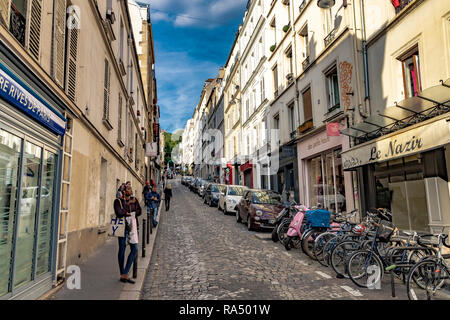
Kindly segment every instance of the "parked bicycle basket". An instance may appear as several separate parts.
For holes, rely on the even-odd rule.
[[[325,210],[310,210],[312,211],[307,211],[305,216],[306,218],[306,222],[307,228],[326,228],[330,227],[330,222],[331,214],[329,211]]]
[[[395,229],[392,223],[391,222],[385,221],[383,219],[383,222],[382,220],[378,229],[378,237],[380,241],[385,242],[389,242],[391,238],[394,233]]]

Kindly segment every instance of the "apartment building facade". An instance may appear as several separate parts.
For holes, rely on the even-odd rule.
[[[145,174],[145,137],[149,129],[148,106],[141,75],[127,1],[81,1],[1,0],[0,5],[0,63],[3,94],[0,98],[1,170],[0,184],[2,189],[2,225],[0,288],[0,297],[9,299],[18,298],[36,298],[64,279],[67,266],[80,263],[107,239],[106,228],[118,185],[126,181],[131,181],[136,194],[140,196]]]

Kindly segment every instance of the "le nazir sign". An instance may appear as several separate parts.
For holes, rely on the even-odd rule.
[[[376,162],[382,162],[422,152],[450,143],[450,124],[446,118],[438,121],[409,130],[400,134],[391,136],[374,142],[363,145],[342,153],[342,157],[344,169],[350,169]]]

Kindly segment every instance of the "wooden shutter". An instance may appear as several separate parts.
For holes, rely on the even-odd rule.
[[[55,0],[54,3],[53,29],[53,33],[52,64],[52,76],[56,83],[64,88],[65,57],[66,15],[66,0]]]
[[[9,26],[10,8],[10,0],[0,0],[0,23],[4,24],[7,29]]]
[[[122,107],[122,103],[123,103],[121,94],[119,94],[118,114],[118,140],[121,141],[122,141]]]
[[[311,89],[308,89],[302,94],[303,98],[304,118],[304,120],[305,122],[310,120],[313,118],[312,111],[312,104]]]
[[[42,0],[31,0],[30,21],[29,27],[28,44],[28,48],[32,56],[39,61],[40,57],[40,42],[41,26],[42,4]]]
[[[76,26],[77,24],[74,17],[71,17],[75,23],[71,25],[76,27],[67,29],[66,55],[66,81],[65,88],[69,98],[74,102],[76,102],[76,95],[77,73],[77,65],[78,45],[79,31]]]
[[[104,100],[103,119],[109,120],[109,105],[110,99],[109,95],[110,87],[110,71],[109,62],[106,58],[105,61],[105,65],[104,84]]]

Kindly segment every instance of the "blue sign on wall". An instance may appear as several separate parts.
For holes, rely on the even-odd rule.
[[[66,130],[66,119],[46,102],[36,94],[22,81],[18,78],[3,65],[0,62],[0,98],[8,102],[51,130],[53,132],[59,135],[64,135]]]

